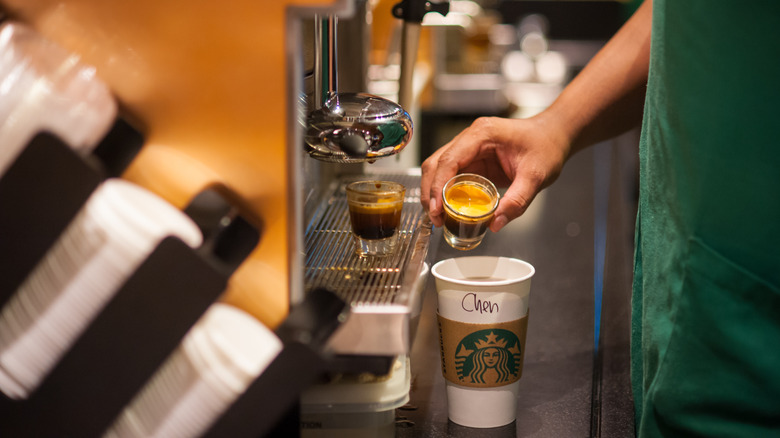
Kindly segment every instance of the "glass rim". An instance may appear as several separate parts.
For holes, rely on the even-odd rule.
[[[395,181],[381,180],[359,180],[357,181],[353,181],[347,184],[345,188],[346,192],[352,192],[357,194],[377,196],[392,196],[401,193],[405,194],[406,188],[403,184]],[[375,189],[373,190],[366,190],[357,187],[365,184],[379,184],[392,186],[394,188],[382,190]]]

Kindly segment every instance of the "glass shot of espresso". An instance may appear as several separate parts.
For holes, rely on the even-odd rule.
[[[499,200],[498,191],[491,181],[479,175],[466,173],[457,175],[448,181],[443,188],[442,194],[445,213],[444,228],[444,237],[448,244],[457,250],[470,250],[477,247],[482,241],[492,219]]]
[[[398,229],[400,224],[406,188],[398,182],[370,180],[371,181],[357,181],[350,183],[346,186],[346,192],[349,214],[357,253],[362,256],[382,256],[391,254],[397,245],[398,239]]]

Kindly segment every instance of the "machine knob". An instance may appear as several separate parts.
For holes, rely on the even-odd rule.
[[[401,2],[395,5],[392,10],[393,16],[408,22],[421,23],[425,14],[432,12],[436,12],[442,15],[447,15],[450,6],[448,1],[434,2],[423,0],[402,0]]]

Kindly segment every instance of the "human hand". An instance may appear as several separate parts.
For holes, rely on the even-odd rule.
[[[421,201],[435,226],[443,226],[442,189],[449,179],[459,173],[477,173],[490,179],[496,186],[509,188],[500,200],[490,227],[493,232],[497,232],[509,222],[523,214],[535,196],[557,178],[569,153],[569,142],[564,135],[541,117],[526,119],[508,119],[493,117],[485,117],[475,120],[471,126],[460,133],[451,141],[436,151],[422,163]]]

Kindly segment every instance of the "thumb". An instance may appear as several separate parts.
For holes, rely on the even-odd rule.
[[[496,232],[500,231],[504,226],[524,213],[538,192],[540,185],[528,180],[524,178],[516,178],[501,199],[494,215],[494,219],[490,227],[491,231]]]

